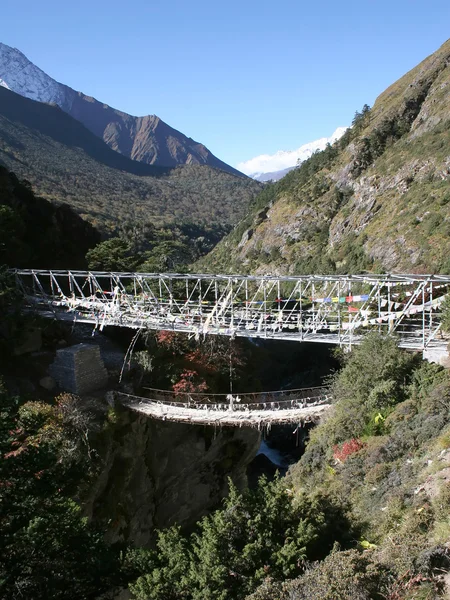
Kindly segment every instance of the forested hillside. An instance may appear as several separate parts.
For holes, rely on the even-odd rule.
[[[230,272],[267,272],[297,274],[316,272],[359,272],[363,270],[407,272],[448,272],[450,268],[450,40],[441,48],[381,94],[371,109],[367,106],[355,114],[353,125],[339,141],[313,156],[277,183],[266,188],[256,199],[253,210],[199,267]]]
[[[190,165],[169,169],[147,165],[127,158],[114,151],[81,124],[57,107],[33,101],[0,87],[0,161],[20,177],[30,181],[37,193],[50,200],[67,203],[82,216],[104,232],[114,231],[122,224],[136,223],[160,226],[167,223],[226,226],[235,223],[247,212],[250,201],[261,188],[261,183],[206,166]]]
[[[286,478],[269,482],[262,479],[256,489],[240,495],[233,487],[222,509],[203,519],[191,536],[175,527],[159,533],[157,550],[132,550],[126,558],[140,576],[129,586],[138,600],[213,600],[433,600],[448,597],[450,510],[450,379],[448,371],[397,348],[395,338],[384,339],[374,334],[342,359],[342,367],[331,383],[335,404],[323,422],[313,429],[303,457],[292,467]]]
[[[91,224],[83,220],[66,204],[54,205],[50,202],[35,195],[28,181],[21,181],[5,168],[0,166],[0,266],[7,265],[12,267],[35,268],[83,268],[88,266],[84,255],[100,241],[100,234]]]
[[[103,542],[103,532],[83,518],[81,505],[74,499],[93,468],[85,436],[93,415],[80,409],[77,399],[67,394],[55,400],[44,388],[37,388],[33,382],[45,366],[46,357],[62,334],[57,325],[21,311],[21,296],[5,267],[86,268],[85,253],[100,240],[99,232],[65,204],[55,205],[35,195],[28,181],[21,181],[4,167],[0,167],[0,597],[15,599],[74,598],[93,598],[114,584],[120,565],[118,553]]]

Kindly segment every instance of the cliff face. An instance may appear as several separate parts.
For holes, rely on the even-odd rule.
[[[241,489],[247,485],[246,467],[255,456],[260,444],[260,433],[251,429],[226,428],[216,431],[210,427],[204,427],[152,420],[124,409],[116,409],[114,420],[102,434],[99,446],[102,465],[97,479],[91,489],[85,505],[88,516],[109,523],[108,541],[127,541],[137,546],[147,546],[155,536],[155,528],[162,528],[177,523],[183,526],[189,526],[216,506],[226,494],[228,476]]]
[[[294,170],[272,187],[267,188],[257,200],[255,209],[211,254],[200,266],[218,270],[299,274],[311,272],[354,272],[364,270],[375,270],[425,272],[450,270],[450,240],[450,39],[436,52],[382,93],[371,110],[366,109],[356,117],[353,127],[335,144]]]

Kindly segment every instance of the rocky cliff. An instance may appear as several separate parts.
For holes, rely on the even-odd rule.
[[[101,456],[101,466],[98,477],[90,490],[86,505],[87,514],[107,524],[109,541],[125,540],[137,546],[148,546],[154,538],[156,529],[177,523],[183,526],[189,526],[219,504],[226,494],[228,477],[242,490],[247,484],[246,468],[256,454],[260,443],[260,435],[258,431],[246,428],[225,428],[217,431],[212,428],[153,420],[121,408],[110,411],[107,424],[98,441],[98,450]]]
[[[450,39],[437,51],[381,94],[372,108],[366,107],[356,114],[353,125],[339,141],[311,158],[274,185],[268,186],[255,202],[254,209],[226,239],[202,262],[201,267],[216,270],[301,274],[311,272],[352,272],[367,270],[433,272],[450,270],[450,67]]]

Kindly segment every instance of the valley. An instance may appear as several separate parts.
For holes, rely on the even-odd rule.
[[[244,215],[251,200],[261,188],[260,184],[249,179],[206,166],[194,165],[171,167],[155,167],[131,160],[114,151],[77,121],[56,107],[29,100],[0,87],[0,116],[1,162],[21,178],[30,181],[37,194],[51,200],[68,204],[106,234],[110,234],[126,223],[152,224],[158,226],[171,223],[210,224],[233,225]]]
[[[272,184],[253,181],[154,115],[136,118],[55,81],[15,49],[0,43],[0,598],[21,600],[440,600],[450,594],[450,372],[447,365],[450,330],[450,99],[449,41],[356,113],[351,127]],[[326,398],[311,417],[303,413],[312,387]],[[281,413],[281,402],[290,402],[291,418]]]

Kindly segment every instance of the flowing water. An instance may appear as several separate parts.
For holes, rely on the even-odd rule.
[[[275,448],[269,446],[265,440],[262,440],[260,447],[258,451],[257,456],[261,454],[265,455],[274,465],[280,469],[286,470],[292,462],[285,454]]]

